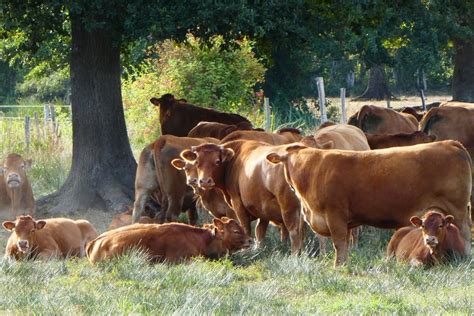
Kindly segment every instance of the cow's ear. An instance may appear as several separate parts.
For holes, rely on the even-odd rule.
[[[160,106],[160,103],[159,99],[158,99],[154,97],[150,99],[150,102],[156,106]]]
[[[286,160],[287,156],[286,155],[282,156],[276,153],[271,153],[266,156],[267,161],[268,161],[273,164],[276,164],[281,163]]]
[[[454,220],[454,216],[450,215],[447,215],[444,220],[444,224],[447,225],[451,224],[451,222],[452,224]]]
[[[191,150],[187,149],[183,151],[182,151],[180,155],[183,159],[191,162],[195,161],[197,158],[197,154]]]
[[[320,148],[323,149],[333,149],[334,147],[334,141],[330,140],[324,143],[319,145]]]
[[[33,164],[33,160],[32,159],[28,159],[25,161],[24,168],[26,170],[27,170],[31,168]]]
[[[304,136],[299,142],[305,145],[306,146],[313,147],[317,147],[319,146],[316,141],[313,135],[309,135],[311,136]]]
[[[4,228],[8,231],[12,231],[15,227],[15,222],[11,221],[4,221],[2,224]]]
[[[235,153],[232,149],[228,148],[222,148],[221,151],[221,158],[222,162],[228,161],[229,160],[233,157]]]
[[[424,224],[423,223],[422,219],[416,216],[414,216],[410,218],[410,222],[416,227],[420,227]]]
[[[183,170],[186,164],[187,163],[183,160],[178,158],[171,160],[171,165],[175,168],[179,170]]]
[[[214,218],[213,220],[213,224],[219,231],[223,231],[224,227],[224,223],[219,219],[218,218]]]
[[[40,220],[35,222],[35,226],[36,230],[39,230],[44,228],[46,224],[47,223],[43,220]]]

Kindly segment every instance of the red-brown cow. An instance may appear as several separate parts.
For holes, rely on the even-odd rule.
[[[101,235],[87,245],[86,251],[89,260],[92,264],[121,255],[133,248],[138,248],[146,252],[150,260],[155,262],[164,261],[172,263],[180,262],[193,257],[203,256],[207,258],[217,258],[229,252],[233,252],[247,248],[251,245],[251,240],[244,232],[242,228],[235,220],[225,218],[221,219],[214,219],[213,224],[200,228],[178,223],[160,224],[136,224],[109,231]]]
[[[421,131],[417,131],[410,134],[403,133],[399,134],[378,135],[376,134],[365,134],[370,147],[373,151],[375,149],[380,149],[393,147],[410,146],[418,144],[434,142],[436,140],[436,136],[432,135],[428,135]]]
[[[284,165],[286,179],[301,201],[306,220],[317,233],[331,237],[336,251],[335,265],[343,264],[347,259],[348,245],[348,229],[362,225],[367,225],[384,228],[398,228],[408,225],[410,216],[418,215],[420,211],[434,205],[447,210],[453,215],[466,243],[466,253],[470,255],[470,232],[471,222],[468,210],[468,206],[472,185],[472,163],[469,154],[458,141],[441,141],[432,143],[362,152],[353,151],[323,150],[310,148],[300,145],[287,145],[284,153],[276,152],[267,156],[268,161]],[[229,154],[224,150],[223,156]]]
[[[399,261],[408,261],[412,264],[417,265],[432,265],[449,259],[453,256],[466,256],[464,241],[457,226],[453,222],[454,218],[451,214],[446,216],[442,213],[434,210],[430,210],[420,218],[414,215],[410,220],[413,226],[405,227],[401,228],[395,232],[388,245],[387,254],[390,257],[395,257]]]
[[[149,101],[160,108],[160,118],[161,130],[163,135],[187,136],[191,129],[196,126],[199,122],[205,121],[212,122],[218,122],[226,124],[248,124],[249,129],[252,128],[250,121],[243,117],[237,114],[219,112],[215,110],[203,108],[176,100],[172,94],[165,94],[158,98],[153,98]]]
[[[274,145],[278,145],[291,143],[300,141],[302,138],[301,132],[299,130],[292,128],[284,128],[274,133],[264,132],[266,131],[246,130],[236,131],[223,138],[220,142],[222,144],[232,141],[239,140],[253,140],[263,142]]]
[[[399,113],[391,109],[369,105],[364,105],[361,109],[349,118],[348,124],[358,127],[366,133],[383,134],[412,133],[418,129],[418,122],[413,115],[404,113]]]
[[[188,219],[190,224],[195,225],[197,218],[194,195],[191,189],[186,187],[186,179],[183,172],[174,168],[171,164],[172,159],[179,158],[180,152],[186,148],[204,143],[214,142],[218,143],[218,139],[208,138],[200,138],[178,137],[171,135],[163,135],[158,138],[158,140],[148,146],[142,151],[137,169],[137,174],[135,184],[135,200],[132,218],[133,222],[136,223],[142,214],[146,200],[151,193],[159,190],[161,194],[161,199],[160,204],[162,209],[157,218],[160,223],[167,221],[171,222],[176,221],[179,214],[182,210],[188,210]]]
[[[3,167],[0,167],[0,174],[3,174],[3,179],[0,183],[0,209],[3,211],[11,211],[13,219],[20,215],[28,214],[33,216],[35,212],[35,201],[30,183],[29,182],[25,170],[29,169],[32,164],[32,160],[24,160],[19,154],[9,154],[5,160],[4,159]]]
[[[210,122],[202,121],[192,129],[187,136],[196,138],[211,137],[221,140],[226,136],[233,132],[240,130],[252,130],[251,125],[245,122],[234,125],[225,124],[216,122]]]
[[[7,221],[3,222],[3,227],[7,230],[12,232],[8,240],[5,256],[16,260],[23,259],[36,258],[46,260],[52,257],[59,257],[64,258],[70,256],[74,256],[83,257],[85,253],[85,245],[90,241],[97,237],[97,233],[94,227],[86,220],[74,220],[63,218],[55,218],[35,221],[30,215],[25,216],[19,216],[16,221]]]
[[[251,222],[254,218],[258,218],[259,222],[256,229],[256,237],[258,243],[263,241],[269,221],[288,230],[291,242],[292,253],[299,251],[302,245],[300,206],[298,199],[287,185],[283,176],[283,167],[269,164],[264,158],[271,152],[278,151],[279,146],[272,146],[261,142],[246,140],[227,142],[223,145],[209,144],[203,144],[182,152],[181,156],[196,165],[199,179],[199,186],[205,190],[217,188],[223,192],[227,202],[231,206],[247,234],[251,234]]]

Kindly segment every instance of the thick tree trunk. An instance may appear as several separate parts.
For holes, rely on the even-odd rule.
[[[368,85],[364,93],[360,96],[355,99],[358,100],[369,100],[373,99],[378,100],[382,100],[386,99],[391,95],[388,88],[388,84],[386,80],[385,73],[383,66],[377,65],[369,69],[369,74]]]
[[[452,87],[453,95],[453,100],[465,102],[474,102],[474,38],[466,41],[460,40],[454,40],[455,48],[454,69]]]
[[[125,210],[132,202],[133,197],[136,163],[133,157],[128,139],[125,122],[121,95],[119,39],[112,37],[111,33],[100,29],[88,31],[80,18],[72,17],[72,45],[70,69],[71,73],[71,92],[73,139],[73,156],[71,169],[67,180],[59,191],[43,198],[38,201],[38,210],[49,213],[72,212],[93,208],[100,208],[116,211]]]

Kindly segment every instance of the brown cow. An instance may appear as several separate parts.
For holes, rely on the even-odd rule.
[[[271,152],[278,151],[279,146],[273,146],[260,142],[248,140],[240,140],[226,143],[222,145],[210,144],[203,144],[182,152],[181,156],[196,165],[199,179],[199,186],[204,190],[218,188],[223,192],[227,202],[232,208],[247,234],[251,236],[251,228],[250,224],[252,220],[258,218],[259,222],[256,229],[256,238],[259,243],[263,241],[269,222],[288,230],[291,242],[292,253],[295,253],[301,249],[302,241],[300,215],[300,205],[298,199],[287,185],[284,178],[282,166],[273,165],[267,162],[265,156]]]
[[[97,233],[94,227],[86,220],[74,220],[63,218],[55,218],[35,221],[30,215],[25,216],[20,216],[14,221],[7,221],[3,222],[3,227],[7,230],[12,232],[8,240],[5,256],[16,260],[23,259],[36,258],[46,260],[52,257],[59,257],[64,258],[70,256],[74,256],[83,257],[85,253],[85,245],[90,241],[97,237]]]
[[[282,163],[285,168],[285,177],[289,185],[294,189],[302,204],[306,220],[317,233],[331,237],[336,251],[335,266],[343,263],[347,260],[348,244],[348,229],[362,225],[367,225],[384,228],[397,228],[408,225],[410,217],[418,214],[422,210],[435,205],[449,211],[455,218],[455,223],[460,227],[466,243],[466,253],[470,254],[470,232],[471,222],[467,207],[472,188],[471,159],[464,147],[457,141],[444,141],[411,146],[359,152],[355,151],[323,150],[310,148],[300,145],[287,145],[284,153],[279,152],[268,155],[266,159],[277,164]],[[224,150],[223,155],[228,155]]]
[[[446,106],[453,107],[463,107],[469,109],[474,109],[474,103],[461,102],[457,101],[448,101],[440,104],[440,107]]]
[[[381,134],[412,133],[418,129],[418,122],[413,115],[404,113],[399,113],[394,110],[382,107],[372,106],[374,105],[364,105],[361,109],[349,118],[348,124],[358,127],[366,133]]]
[[[380,149],[393,147],[408,146],[419,144],[432,142],[436,140],[436,136],[432,135],[428,135],[421,131],[417,131],[410,134],[403,133],[399,134],[380,135],[374,134],[365,134],[371,150]]]
[[[158,98],[153,98],[149,101],[156,106],[160,107],[160,121],[162,134],[164,135],[168,134],[178,136],[187,136],[191,129],[197,125],[200,121],[217,122],[228,124],[247,123],[250,130],[252,127],[251,123],[245,118],[237,114],[220,112],[215,110],[200,107],[176,100],[172,94],[165,94]]]
[[[251,239],[244,232],[242,228],[235,220],[224,218],[223,220],[214,219],[213,224],[200,228],[180,223],[158,224],[136,224],[109,231],[101,235],[87,245],[86,251],[89,260],[92,264],[121,255],[133,248],[138,248],[145,251],[151,260],[156,262],[163,261],[174,263],[180,262],[193,257],[203,256],[207,258],[217,258],[229,252],[233,252],[250,247]]]
[[[132,223],[132,212],[131,210],[127,210],[127,211],[117,214],[113,217],[108,229],[110,230],[129,225],[133,224]],[[155,223],[154,219],[148,216],[140,216],[138,223],[144,224]]]
[[[291,128],[280,129],[277,133],[271,133],[263,131],[250,130],[246,130],[236,131],[230,134],[223,138],[220,142],[221,144],[237,140],[252,140],[259,141],[274,145],[286,144],[300,141],[302,138],[301,132],[299,130]]]
[[[209,122],[203,121],[190,130],[187,136],[196,138],[211,137],[221,140],[226,136],[235,131],[240,130],[251,130],[251,126],[245,122],[234,125],[225,124],[216,122]]]
[[[445,104],[438,108],[434,108],[428,111],[420,122],[420,130],[426,133],[426,134],[436,136],[436,140],[446,140],[450,139],[459,141],[465,146],[471,156],[474,157],[474,108],[463,107],[459,106],[448,106]],[[474,189],[471,198],[471,204],[474,205]],[[449,103],[454,104],[454,102]]]
[[[446,216],[441,212],[430,210],[420,218],[414,215],[410,220],[413,226],[403,227],[396,231],[388,244],[387,253],[388,257],[395,257],[399,261],[409,261],[410,263],[418,266],[423,265],[432,265],[449,259],[453,256],[466,256],[464,241],[457,226],[453,222],[454,218],[451,214]]]
[[[132,218],[135,224],[142,214],[146,200],[151,193],[159,189],[161,196],[161,211],[158,216],[159,224],[165,221],[176,221],[179,214],[182,210],[188,210],[188,219],[190,224],[195,225],[197,218],[194,195],[191,189],[186,187],[186,179],[183,172],[174,168],[171,164],[172,160],[179,157],[180,152],[186,148],[204,143],[214,142],[217,143],[218,139],[208,138],[200,138],[178,137],[171,135],[164,135],[159,137],[157,141],[149,145],[142,151],[137,169],[137,174],[135,182],[135,200]]]
[[[400,112],[400,113],[404,113],[413,115],[416,119],[418,121],[422,120],[423,114],[418,113],[417,110],[411,107],[404,107]]]
[[[12,153],[8,155],[3,164],[3,167],[0,167],[0,173],[3,174],[3,181],[0,181],[0,210],[8,210],[12,212],[12,217],[15,218],[21,214],[28,214],[32,216],[34,215],[36,206],[31,186],[26,175],[25,170],[29,169],[32,164],[32,160],[24,160],[20,155]]]

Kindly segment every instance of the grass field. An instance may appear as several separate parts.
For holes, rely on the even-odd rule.
[[[332,250],[325,256],[319,256],[314,236],[308,232],[305,251],[301,256],[289,256],[289,245],[279,243],[276,229],[270,228],[265,247],[261,249],[250,249],[216,261],[194,260],[190,263],[172,266],[165,264],[149,265],[142,254],[136,253],[92,267],[86,259],[44,262],[18,262],[0,261],[0,313],[5,314],[182,314],[447,314],[474,314],[474,259],[470,258],[449,264],[428,269],[414,268],[385,259],[385,247],[392,232],[368,228],[364,229],[359,247],[351,251],[349,264],[336,270],[332,266],[334,255]],[[2,142],[1,151],[4,155],[12,149],[35,159],[35,164],[28,174],[37,197],[57,189],[66,177],[70,162],[70,134],[65,132],[60,142],[53,146],[37,144],[26,153],[18,141]],[[90,210],[83,214],[74,214],[74,218],[88,218],[101,233],[106,230],[113,214],[97,210]],[[9,234],[4,230],[0,234],[0,248],[4,249]],[[418,98],[406,98],[406,104],[419,104]],[[351,103],[349,115],[359,106]]]

